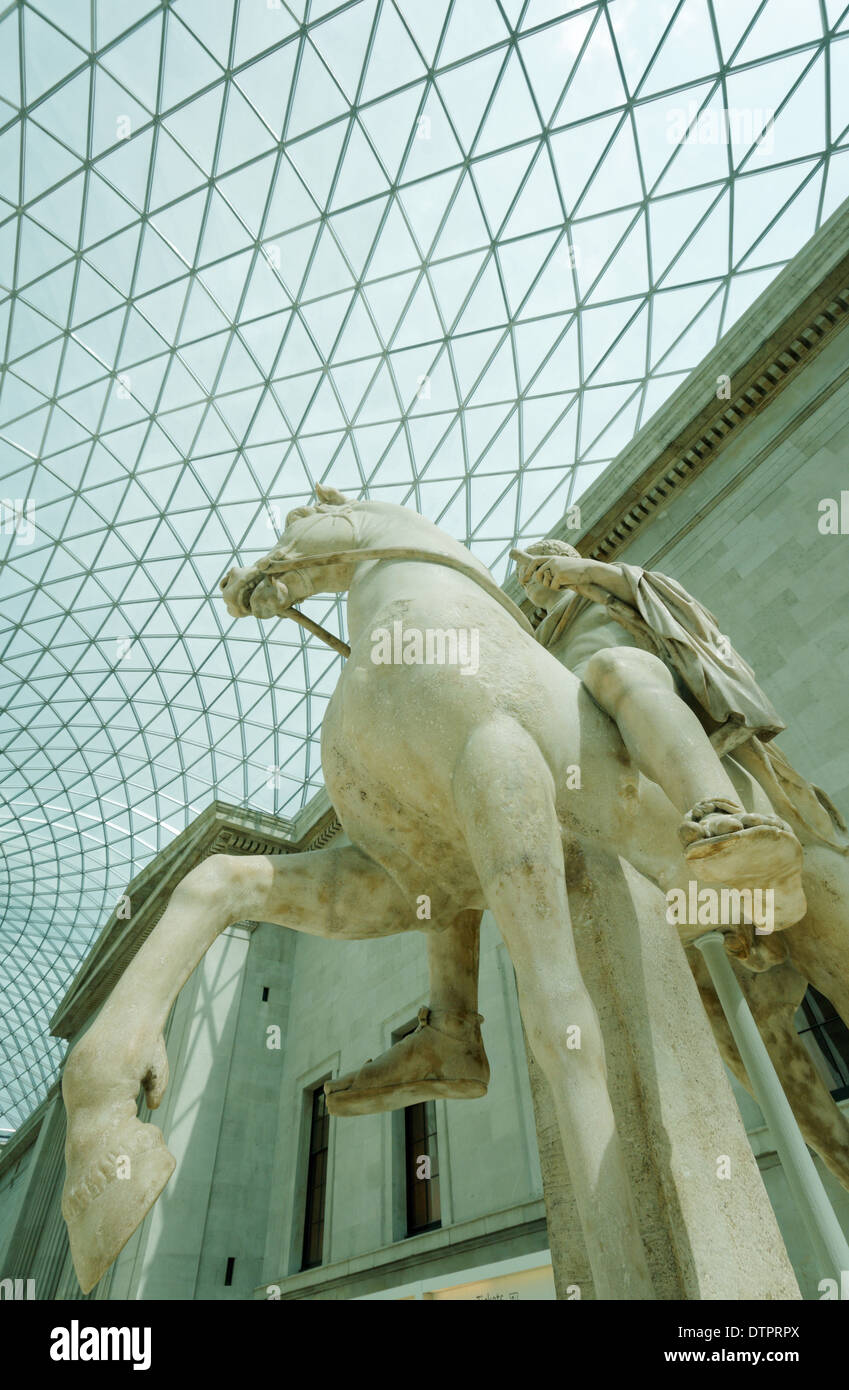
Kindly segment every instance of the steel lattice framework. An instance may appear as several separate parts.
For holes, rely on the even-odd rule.
[[[545,533],[849,192],[849,8],[840,0],[596,0],[346,0],[56,0],[0,8],[0,445],[4,598],[0,624],[2,659],[2,1101],[7,1124],[19,1123],[55,1075],[59,1047],[45,1037],[51,1010],[129,879],[213,797],[291,815],[321,785],[317,735],[339,660],[291,624],[231,624],[215,590],[223,571],[267,551],[289,507],[309,499],[315,481],[416,507],[466,543],[502,578],[510,544]],[[314,600],[307,612],[341,629],[341,608]]]

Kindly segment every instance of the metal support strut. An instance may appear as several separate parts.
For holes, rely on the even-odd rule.
[[[693,942],[702,953],[757,1100],[773,1138],[787,1181],[809,1234],[823,1275],[833,1277],[841,1288],[841,1275],[849,1279],[849,1245],[835,1214],[764,1043],[726,952],[722,932],[712,931]]]

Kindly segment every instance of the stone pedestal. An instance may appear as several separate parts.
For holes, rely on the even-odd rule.
[[[668,1300],[789,1300],[801,1295],[693,978],[674,928],[665,921],[665,897],[636,871],[616,858],[595,851],[569,863],[569,897],[582,973],[598,1010],[605,1041],[609,1087],[657,1297]],[[594,1298],[593,1285],[547,1082],[530,1055],[529,1064],[557,1298]]]

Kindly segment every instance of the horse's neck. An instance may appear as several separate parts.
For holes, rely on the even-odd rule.
[[[425,556],[447,557],[480,571],[492,583],[490,575],[463,546],[414,513],[405,514],[401,509],[382,511],[365,509],[351,515],[355,530],[355,550],[363,552],[392,550],[405,552],[386,560],[365,559],[362,567],[357,570],[349,592],[348,609],[349,634],[354,641],[359,630],[373,624],[376,610],[386,604],[387,592],[398,598],[419,598],[428,586],[427,567],[421,563]],[[436,561],[443,585],[474,585],[474,580]],[[410,566],[404,563],[409,551]]]
[[[411,558],[420,558],[423,552],[450,557],[490,578],[489,572],[462,544],[413,511],[401,508],[384,511],[365,507],[361,511],[353,510],[350,515],[355,535],[354,545],[357,550],[371,550],[391,547],[409,549]]]

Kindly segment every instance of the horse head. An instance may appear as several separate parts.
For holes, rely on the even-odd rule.
[[[375,552],[388,547],[417,554],[433,554],[435,559],[449,557],[491,581],[487,569],[459,543],[411,508],[381,501],[349,499],[335,489],[316,486],[317,504],[295,508],[287,515],[285,528],[272,552],[251,566],[231,569],[220,584],[228,611],[235,617],[254,616],[260,618],[285,615],[294,603],[318,593],[341,593],[350,588],[357,565],[356,551],[364,552],[363,560],[374,558]]]
[[[297,507],[287,514],[284,530],[273,550],[254,565],[231,568],[220,584],[227,610],[234,617],[254,616],[261,617],[281,616],[293,604],[316,593],[345,591],[349,585],[353,570],[352,563],[309,565],[309,558],[350,551],[356,544],[356,529],[351,513],[359,504],[334,489],[316,485],[316,505]]]

